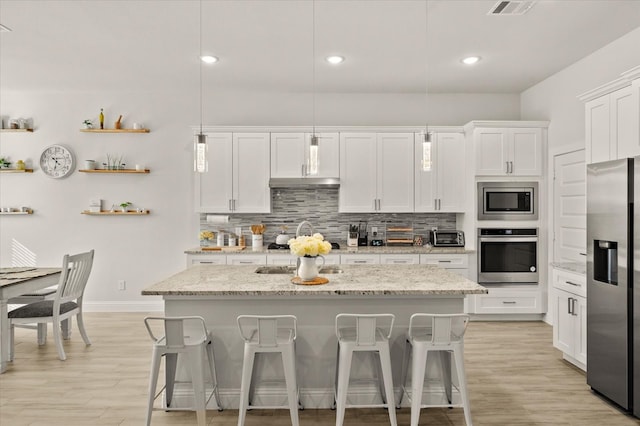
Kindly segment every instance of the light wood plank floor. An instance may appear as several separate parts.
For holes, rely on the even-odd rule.
[[[87,313],[86,317],[87,331],[94,344],[86,348],[74,324],[72,340],[64,342],[68,361],[59,362],[50,330],[47,345],[38,347],[34,330],[16,329],[16,356],[7,373],[0,375],[0,426],[40,425],[44,426],[107,425],[144,425],[151,344],[142,323],[143,313]],[[562,360],[560,352],[552,348],[552,328],[541,322],[471,322],[466,337],[465,356],[473,421],[476,426],[574,425],[587,426],[640,425],[639,421],[620,412],[591,392],[581,371]],[[387,412],[381,409],[348,409],[344,424],[356,426],[388,425]],[[422,411],[421,425],[464,425],[462,409],[428,409]],[[247,426],[277,426],[290,424],[287,410],[255,410],[248,413]],[[194,413],[155,411],[153,417],[153,425],[192,425],[196,423]],[[305,410],[300,412],[301,425],[335,425],[334,410]],[[221,413],[208,410],[209,425],[229,426],[237,424],[237,410],[226,410]],[[404,408],[398,411],[399,425],[409,425],[410,409]]]

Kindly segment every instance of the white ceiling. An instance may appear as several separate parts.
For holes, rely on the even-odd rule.
[[[426,24],[425,0],[202,0],[202,15],[199,0],[0,0],[0,22],[13,31],[0,33],[0,90],[155,90],[159,88],[185,90],[198,88],[200,67],[198,59],[200,38],[199,23],[202,18],[202,53],[219,56],[220,63],[202,67],[205,90],[304,92],[423,93],[427,80],[429,92],[452,93],[519,93],[636,28],[640,27],[640,0],[539,0],[527,14],[520,16],[488,16],[487,12],[498,0],[429,0]],[[330,67],[322,59],[329,54],[342,54],[348,59],[338,67]],[[481,55],[484,59],[474,67],[464,67],[458,60],[469,54]],[[315,43],[312,30],[315,23]]]

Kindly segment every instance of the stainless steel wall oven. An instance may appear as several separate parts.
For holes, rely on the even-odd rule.
[[[519,228],[515,229],[495,228],[479,228],[478,233],[478,282],[486,284],[497,283],[538,283],[539,279],[537,262],[538,258],[538,228]]]

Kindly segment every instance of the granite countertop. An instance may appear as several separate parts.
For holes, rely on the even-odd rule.
[[[569,272],[585,275],[586,273],[586,264],[582,262],[555,262],[551,263],[552,267],[563,270]]]
[[[329,254],[426,254],[463,254],[474,253],[476,250],[470,250],[463,247],[438,247],[416,246],[384,246],[376,247],[372,246],[352,247],[341,246],[341,249],[333,249]],[[222,254],[226,255],[245,254],[289,254],[289,250],[277,249],[269,249],[265,246],[258,248],[254,248],[248,245],[244,250],[238,251],[226,251],[222,250],[218,251],[203,250],[199,247],[191,249],[185,250],[185,254],[207,254],[218,255]]]
[[[328,279],[329,283],[321,285],[297,285],[290,282],[294,274],[256,274],[257,265],[246,266],[218,265],[195,265],[143,290],[141,295],[182,296],[329,296],[352,295],[414,295],[418,296],[482,294],[489,293],[486,288],[459,275],[436,266],[424,265],[339,265],[343,273],[333,274],[320,274]]]

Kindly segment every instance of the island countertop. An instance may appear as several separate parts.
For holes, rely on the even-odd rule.
[[[143,290],[141,295],[180,296],[329,296],[352,295],[410,295],[423,296],[481,294],[489,293],[486,288],[460,275],[436,266],[428,265],[339,265],[343,273],[319,274],[328,279],[329,283],[321,285],[296,285],[291,282],[292,274],[256,274],[257,265],[246,266],[224,265],[196,265],[174,275]]]

